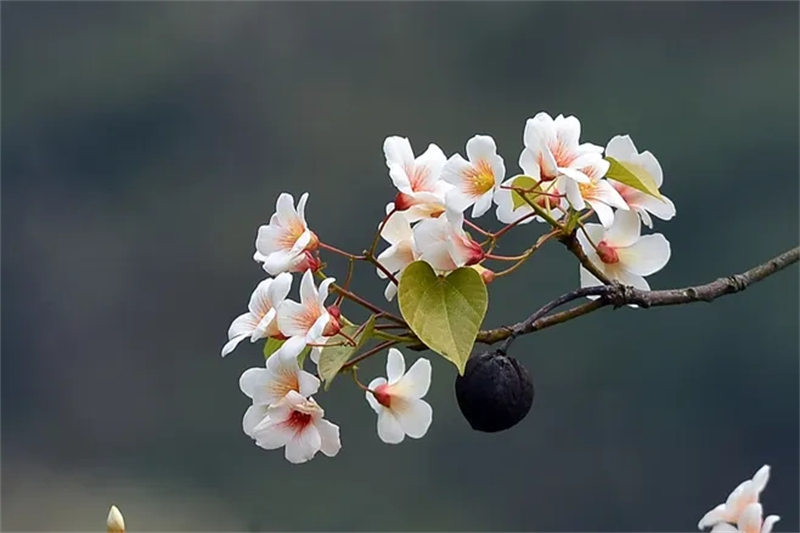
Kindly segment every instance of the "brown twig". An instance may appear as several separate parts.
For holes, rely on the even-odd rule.
[[[644,308],[712,301],[724,295],[737,293],[756,283],[797,262],[800,257],[800,248],[796,247],[742,273],[718,279],[707,284],[676,289],[646,291],[612,282],[610,285],[579,289],[563,295],[544,306],[524,321],[509,327],[503,327],[479,332],[476,341],[485,344],[492,344],[506,340],[501,349],[506,349],[516,337],[563,323],[606,306],[620,307],[631,304]],[[571,301],[591,295],[600,297],[595,300],[562,312],[546,315],[552,310]]]

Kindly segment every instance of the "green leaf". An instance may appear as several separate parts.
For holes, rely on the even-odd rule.
[[[437,276],[429,264],[422,261],[416,261],[405,268],[399,282],[398,293],[399,308],[403,317],[420,340],[431,349],[453,363],[462,375],[488,306],[488,294],[484,281],[474,268],[464,267],[457,269],[446,276]]]
[[[263,351],[265,359],[267,359],[282,346],[285,342],[285,340],[280,340],[275,338],[269,337],[265,343]]]
[[[639,165],[629,162],[622,162],[610,157],[604,158],[610,163],[610,167],[606,175],[607,178],[617,181],[654,197],[660,200],[664,199],[660,193],[654,177],[645,169]]]
[[[519,175],[512,179],[511,186],[527,189],[535,188],[531,193],[521,193],[511,190],[513,211],[520,207],[529,205],[523,197],[525,197],[532,202],[535,200],[536,196],[535,192],[539,187],[539,183],[529,176],[523,175]]]
[[[355,338],[356,346],[347,345],[326,347],[321,350],[318,368],[319,377],[325,384],[325,390],[328,390],[332,381],[338,374],[341,368],[350,358],[353,354],[363,346],[365,342],[371,338],[374,332],[375,317],[373,314],[361,329],[361,333]],[[351,338],[355,335],[359,328],[358,326],[345,325],[342,329]],[[328,340],[327,344],[334,344],[347,341],[342,335],[335,335]]]

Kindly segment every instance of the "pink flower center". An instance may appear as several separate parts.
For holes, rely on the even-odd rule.
[[[287,425],[295,431],[299,432],[303,430],[311,423],[312,415],[297,410],[293,410],[287,421]]]
[[[601,241],[597,246],[597,253],[599,257],[603,262],[607,264],[611,264],[619,262],[619,256],[615,248],[611,247],[606,241]]]
[[[391,404],[391,396],[388,391],[388,384],[382,384],[377,387],[373,392],[375,398],[379,404],[387,408],[389,408]]]

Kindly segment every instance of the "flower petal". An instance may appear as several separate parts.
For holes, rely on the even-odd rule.
[[[620,211],[615,214],[614,224],[605,232],[604,240],[614,247],[618,248],[630,246],[639,239],[641,227],[639,216],[635,212],[629,211]]]
[[[529,148],[525,148],[521,153],[518,163],[519,167],[523,170],[523,173],[537,181],[539,181],[541,177],[541,170],[537,161],[535,152]]]
[[[238,345],[240,343],[250,335],[244,334],[235,337],[229,340],[223,347],[221,351],[221,356],[224,357],[233,351]]]
[[[409,139],[397,136],[391,136],[386,138],[383,145],[383,149],[387,165],[392,164],[398,165],[402,168],[413,168],[414,162],[415,161],[413,151]]]
[[[775,523],[780,521],[780,516],[776,515],[768,515],[764,520],[763,524],[761,528],[761,533],[771,533]]]
[[[335,284],[336,279],[332,277],[328,277],[320,283],[317,295],[317,301],[320,306],[324,308],[325,300],[329,297],[330,285]]]
[[[412,438],[418,439],[423,437],[427,433],[432,421],[432,408],[428,403],[420,399],[414,400],[403,400],[398,409],[392,409],[393,414],[401,427],[403,432]]]
[[[307,324],[306,315],[307,310],[306,306],[291,300],[285,300],[279,306],[277,310],[277,319],[279,328],[282,334],[288,337],[293,337],[297,336],[304,337],[307,333],[312,324]]]
[[[603,227],[608,228],[614,223],[614,211],[607,204],[594,200],[587,200],[587,202],[595,212]]]
[[[608,143],[605,151],[607,156],[613,157],[619,161],[629,161],[631,157],[636,156],[638,152],[630,136],[628,135],[621,136],[617,135],[612,138]]]
[[[702,530],[716,524],[724,521],[726,517],[726,508],[725,504],[720,504],[702,517],[698,524],[698,529]]]
[[[641,276],[648,276],[664,268],[671,256],[671,249],[669,241],[661,234],[650,234],[642,237],[631,246],[616,249],[619,258],[625,269],[634,274]],[[617,216],[621,215],[618,211]]]
[[[266,368],[260,367],[254,367],[244,371],[240,377],[239,382],[240,390],[247,396],[252,399],[258,394],[258,390],[264,387],[271,377],[271,373]]]
[[[418,177],[418,186],[425,190],[431,190],[436,182],[441,178],[442,171],[447,159],[441,148],[436,145],[431,143],[423,154],[416,159],[416,173]]]
[[[395,348],[390,348],[387,357],[387,365],[386,367],[388,383],[393,384],[399,381],[403,377],[406,368],[404,358],[401,352]]]
[[[321,438],[320,433],[315,424],[310,424],[302,430],[296,432],[290,441],[286,443],[285,452],[285,458],[290,462],[294,464],[298,464],[306,462],[312,459],[321,448]]]
[[[296,264],[299,254],[290,250],[278,250],[267,255],[264,260],[263,267],[266,272],[274,276],[289,271]]]
[[[341,448],[340,431],[339,426],[323,419],[318,419],[315,424],[321,439],[320,450],[323,454],[329,457],[333,457],[338,454]]]
[[[770,465],[765,465],[760,468],[752,478],[753,484],[753,489],[756,494],[760,494],[764,489],[769,481],[770,473]]]
[[[739,532],[739,530],[734,526],[728,523],[724,522],[719,522],[712,528],[710,533],[718,533]]]
[[[297,213],[294,206],[294,199],[292,195],[288,193],[281,193],[278,198],[276,204],[276,213],[280,226],[285,227],[291,225],[293,221],[297,219]]]
[[[392,390],[397,394],[409,399],[418,399],[424,397],[428,392],[431,381],[431,365],[430,361],[424,358],[419,358],[405,374],[393,385]]]
[[[400,424],[390,409],[384,409],[378,414],[377,429],[378,435],[381,440],[388,444],[399,444],[404,440],[405,434]]]
[[[471,213],[472,218],[476,218],[480,217],[488,211],[492,204],[494,194],[494,190],[490,190],[477,199],[473,207],[472,214]]]
[[[245,413],[242,420],[242,427],[245,434],[253,438],[254,434],[254,428],[263,421],[266,416],[269,406],[262,404],[257,404],[249,406]]]
[[[744,533],[760,533],[762,524],[763,508],[760,503],[754,502],[747,505],[738,518],[737,523],[738,530]]]

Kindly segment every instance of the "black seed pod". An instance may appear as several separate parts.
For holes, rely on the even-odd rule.
[[[515,358],[495,352],[487,352],[470,358],[467,362],[464,375],[456,377],[455,386],[456,397],[462,414],[474,430],[486,432],[499,432],[513,427],[527,415],[532,405],[534,393],[533,383],[526,369]]]

